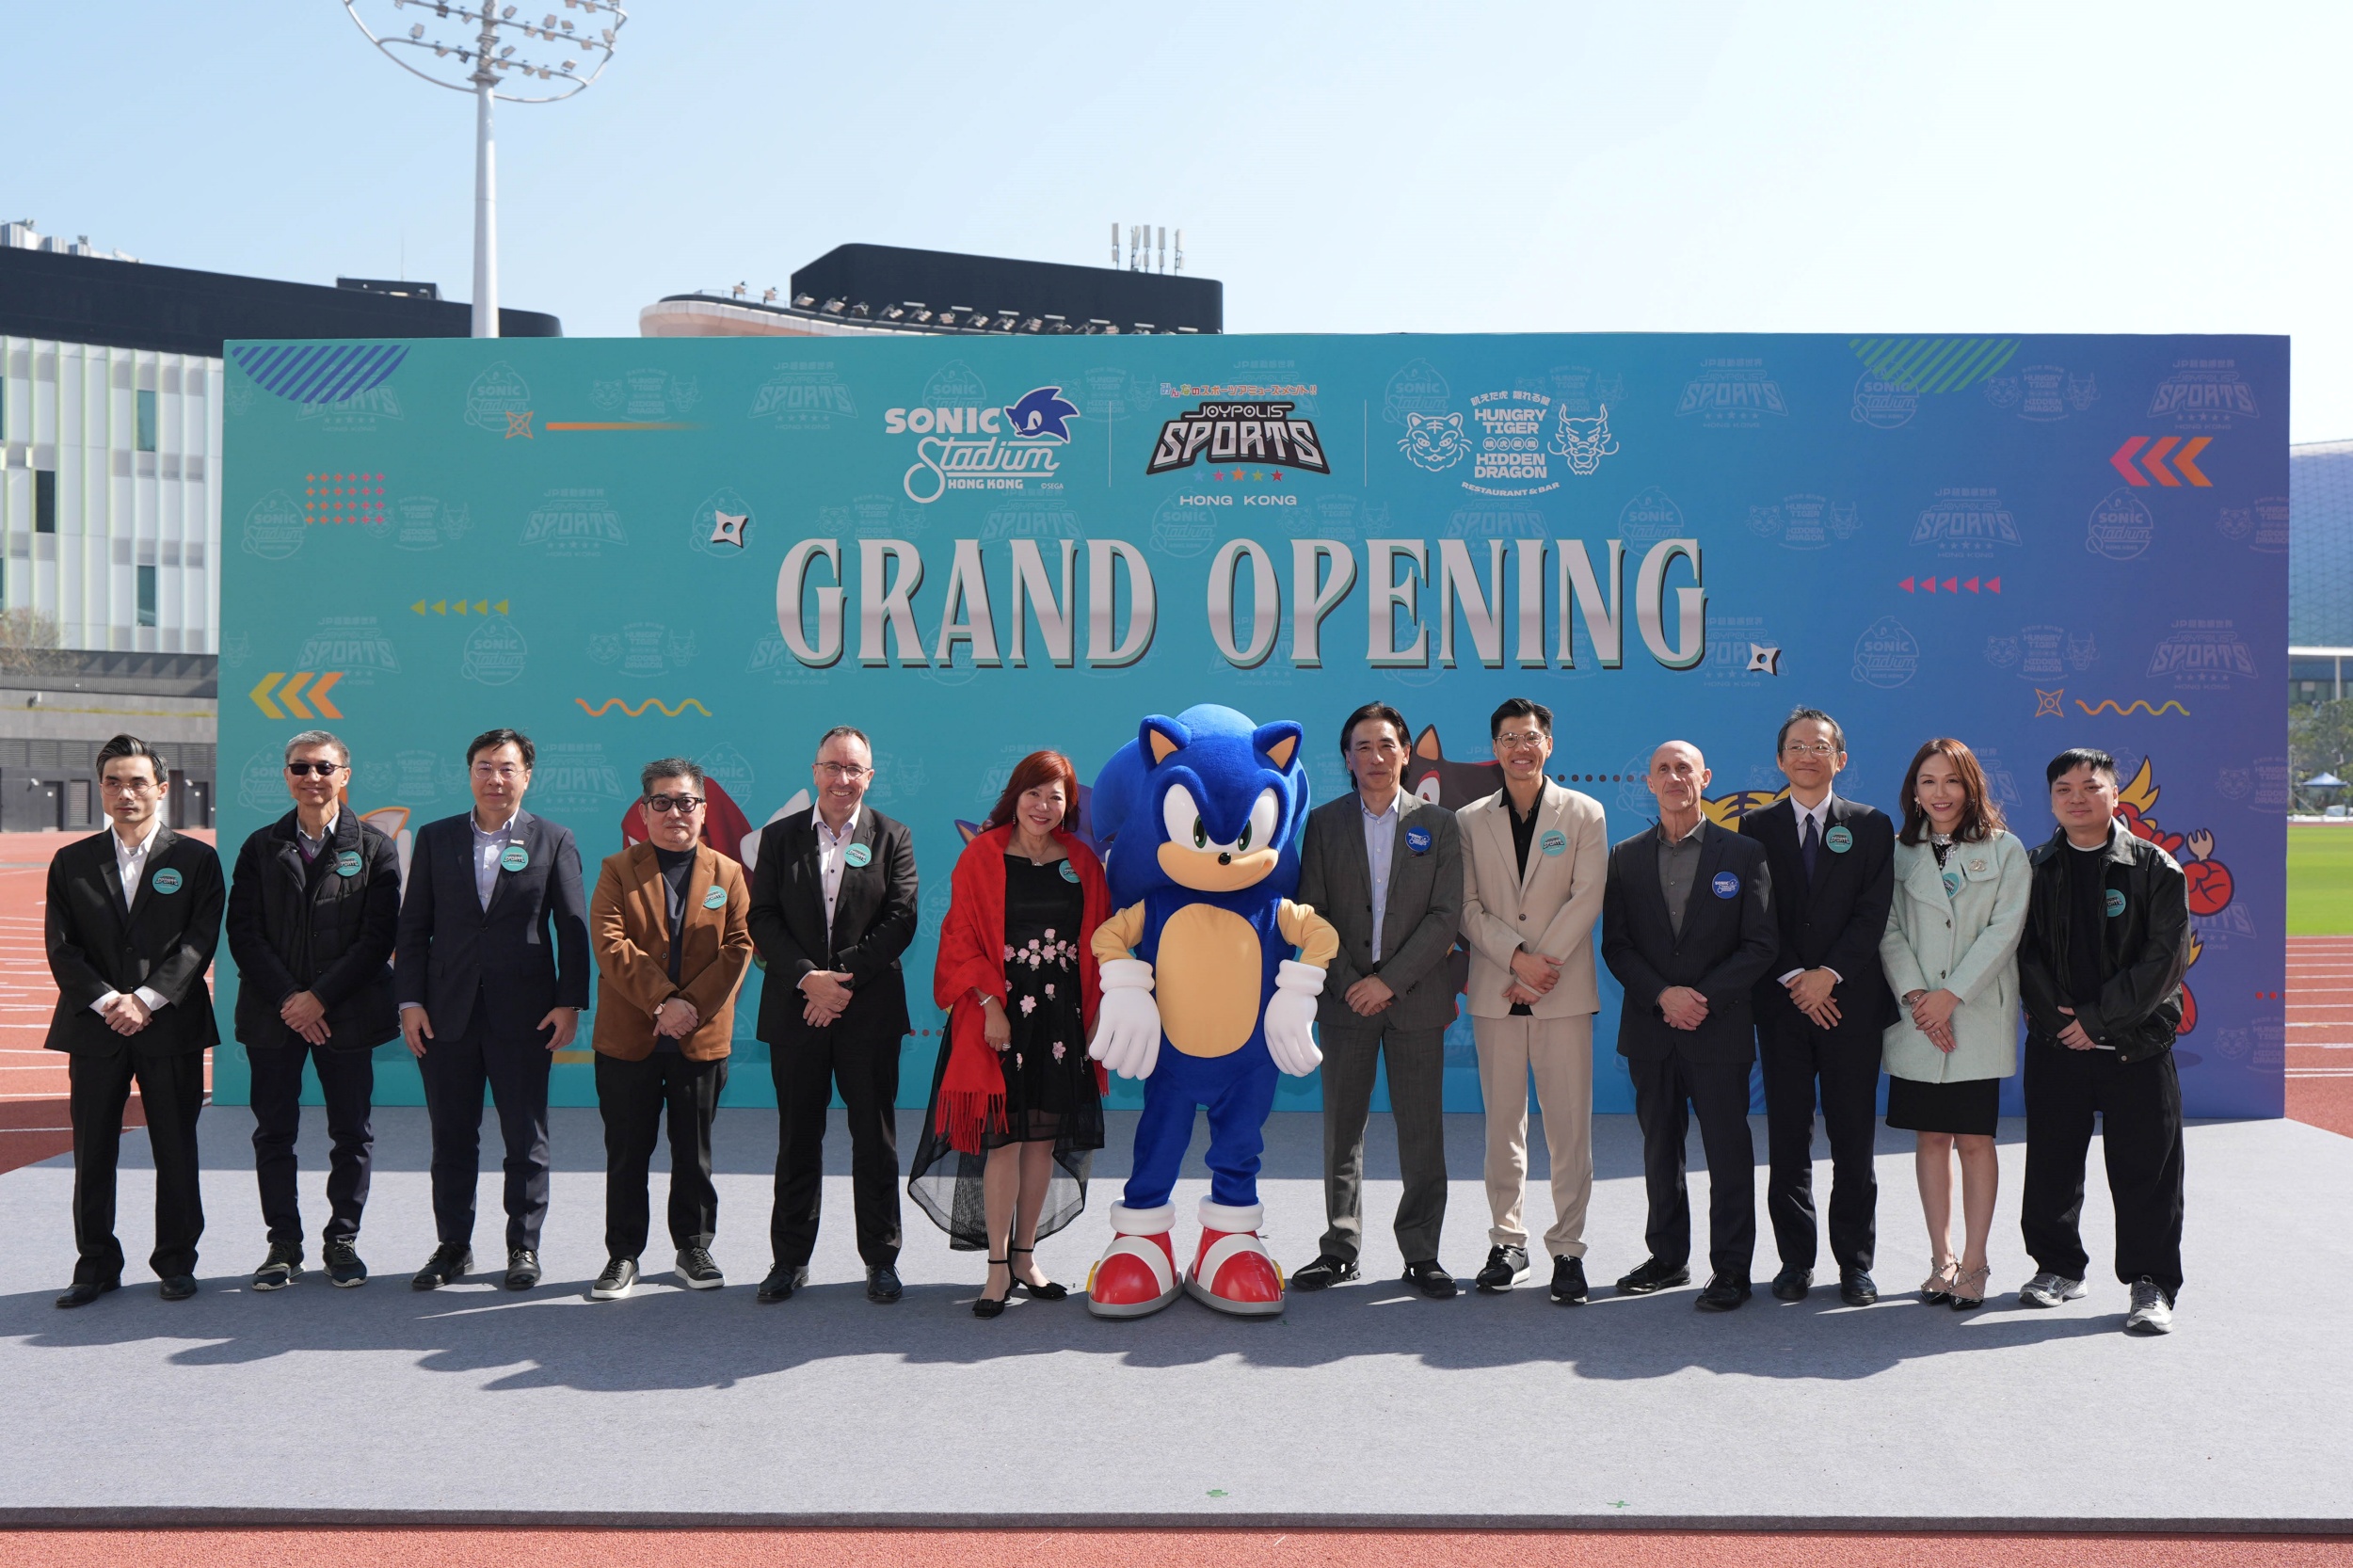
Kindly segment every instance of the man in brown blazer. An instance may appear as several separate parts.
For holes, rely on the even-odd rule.
[[[709,1249],[715,1234],[717,1198],[712,1176],[711,1128],[727,1075],[736,996],[752,958],[748,891],[740,864],[699,842],[705,813],[704,777],[695,762],[672,757],[647,764],[641,775],[642,802],[650,838],[604,859],[591,901],[589,924],[599,974],[593,1037],[596,1081],[607,1148],[607,1266],[587,1292],[592,1300],[616,1300],[633,1289],[649,1227],[648,1163],[665,1109],[671,1159],[668,1216],[679,1280],[691,1289],[716,1289],[726,1282]]]
[[[1504,1292],[1529,1277],[1528,1234],[1521,1222],[1527,1160],[1528,1082],[1532,1070],[1547,1144],[1555,1221],[1544,1238],[1554,1261],[1551,1300],[1568,1305],[1586,1302],[1583,1228],[1591,1195],[1592,1025],[1598,1004],[1592,935],[1602,909],[1609,863],[1605,811],[1593,798],[1547,781],[1545,769],[1552,748],[1552,712],[1543,704],[1513,696],[1494,711],[1490,728],[1504,787],[1458,811],[1466,885],[1460,927],[1471,955],[1467,990],[1486,1118],[1485,1184],[1492,1216],[1491,1252],[1475,1283],[1483,1293]]]

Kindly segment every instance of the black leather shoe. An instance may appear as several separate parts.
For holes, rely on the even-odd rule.
[[[1360,1277],[1359,1266],[1354,1259],[1345,1259],[1330,1255],[1322,1255],[1289,1276],[1288,1287],[1295,1290],[1317,1291],[1339,1284],[1353,1282]]]
[[[472,1271],[475,1260],[470,1247],[460,1244],[444,1244],[438,1247],[424,1267],[411,1277],[412,1288],[422,1291],[436,1289],[455,1282]]]
[[[1678,1288],[1689,1283],[1690,1276],[1687,1266],[1668,1267],[1653,1256],[1616,1282],[1615,1288],[1620,1294],[1636,1295],[1652,1293],[1663,1288]]]
[[[1875,1304],[1880,1296],[1875,1283],[1867,1272],[1860,1269],[1842,1269],[1840,1279],[1840,1295],[1843,1302],[1851,1306],[1865,1306]]]
[[[1589,1288],[1581,1257],[1562,1256],[1556,1259],[1553,1277],[1549,1289],[1550,1301],[1560,1304],[1586,1304],[1589,1299]]]
[[[1530,1273],[1529,1255],[1524,1247],[1497,1245],[1491,1248],[1485,1264],[1475,1277],[1476,1288],[1482,1293],[1501,1293],[1527,1280]]]
[[[871,1302],[880,1304],[890,1304],[899,1302],[903,1295],[903,1286],[894,1265],[871,1266],[867,1271],[866,1297]]]
[[[65,1292],[56,1297],[54,1304],[60,1309],[75,1308],[91,1304],[103,1294],[120,1288],[120,1279],[110,1279],[103,1281],[77,1281]]]
[[[758,1287],[757,1300],[764,1304],[787,1301],[796,1289],[808,1283],[809,1272],[806,1266],[788,1266],[779,1263],[774,1267]]]
[[[159,1295],[162,1300],[172,1302],[187,1300],[197,1295],[199,1288],[197,1280],[190,1274],[177,1274],[162,1278],[159,1287]]]
[[[504,1280],[504,1288],[512,1291],[529,1290],[539,1283],[542,1276],[540,1262],[535,1249],[510,1247],[507,1252],[507,1266]]]
[[[1807,1299],[1813,1281],[1812,1270],[1791,1266],[1783,1268],[1776,1275],[1770,1287],[1772,1296],[1777,1300],[1787,1303],[1800,1303]]]
[[[1435,1300],[1450,1299],[1456,1295],[1458,1288],[1454,1279],[1434,1258],[1407,1262],[1402,1276],[1406,1282],[1413,1284],[1427,1297]]]
[[[1750,1298],[1753,1292],[1751,1283],[1745,1280],[1732,1280],[1721,1275],[1712,1276],[1707,1286],[1700,1294],[1695,1304],[1698,1310],[1712,1312],[1728,1312],[1736,1309]]]

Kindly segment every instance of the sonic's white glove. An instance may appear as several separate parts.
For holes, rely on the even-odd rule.
[[[1146,961],[1130,958],[1106,961],[1100,965],[1101,995],[1095,1034],[1089,1046],[1089,1055],[1117,1075],[1135,1080],[1146,1078],[1156,1065],[1161,1032],[1160,1016],[1153,993],[1153,967]]]
[[[1264,1031],[1270,1055],[1281,1073],[1301,1077],[1316,1069],[1322,1058],[1312,1032],[1317,1012],[1317,1002],[1325,983],[1325,969],[1287,959],[1280,964],[1276,980],[1277,993],[1267,1005],[1264,1016]]]

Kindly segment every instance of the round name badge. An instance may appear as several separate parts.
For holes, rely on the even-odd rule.
[[[348,878],[358,875],[362,869],[363,862],[359,851],[347,850],[338,854],[335,864],[335,871],[340,877]]]
[[[1059,873],[1065,882],[1076,885],[1080,879],[1071,859],[1065,858],[1059,863]]]
[[[723,908],[728,901],[726,890],[722,886],[714,884],[709,888],[702,901],[702,906],[708,910],[717,910]]]
[[[151,884],[155,893],[168,895],[178,892],[183,885],[183,875],[179,870],[167,867],[154,872],[151,879]]]
[[[1963,879],[1958,871],[1947,869],[1942,874],[1943,883],[1948,898],[1957,897]]]
[[[872,850],[864,843],[853,843],[842,852],[845,864],[853,868],[862,868],[869,864],[872,858]]]
[[[1542,853],[1547,856],[1559,856],[1566,852],[1568,841],[1566,835],[1558,828],[1545,831],[1539,841]]]
[[[1719,899],[1729,900],[1737,896],[1741,887],[1741,879],[1736,872],[1722,872],[1716,874],[1711,883],[1711,890]]]
[[[1823,843],[1833,853],[1843,855],[1850,850],[1853,844],[1853,836],[1850,830],[1843,824],[1833,826],[1824,835]]]
[[[520,872],[527,868],[530,862],[529,851],[522,844],[510,844],[500,856],[500,865],[508,872]]]
[[[1424,854],[1430,849],[1433,841],[1432,835],[1428,830],[1418,827],[1408,828],[1405,837],[1405,842],[1410,852],[1417,856]]]
[[[2125,913],[2127,905],[2126,896],[2120,890],[2108,889],[2105,896],[2106,915],[2110,918],[2118,918]]]

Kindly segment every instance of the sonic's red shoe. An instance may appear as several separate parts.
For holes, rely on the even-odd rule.
[[[1175,1213],[1173,1204],[1138,1211],[1114,1203],[1109,1211],[1116,1237],[1090,1272],[1087,1290],[1087,1308],[1094,1316],[1117,1319],[1137,1318],[1155,1313],[1174,1301],[1182,1288],[1175,1263],[1171,1233]]]
[[[1284,1308],[1284,1283],[1281,1272],[1256,1233],[1263,1219],[1263,1205],[1224,1206],[1204,1199],[1198,1214],[1203,1227],[1195,1261],[1183,1281],[1184,1290],[1204,1304],[1223,1313],[1245,1316],[1278,1316]]]

